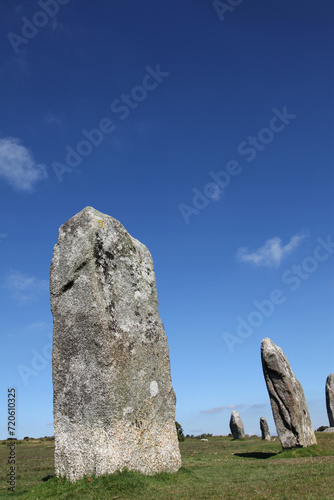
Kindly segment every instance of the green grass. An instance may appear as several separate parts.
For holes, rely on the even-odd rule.
[[[316,433],[319,445],[301,449],[287,450],[283,451],[278,440],[267,442],[253,436],[236,442],[231,437],[214,437],[205,442],[194,439],[188,439],[180,443],[183,466],[177,474],[161,474],[154,476],[144,476],[137,472],[127,470],[112,475],[87,478],[72,484],[62,478],[53,477],[53,463],[54,443],[43,439],[17,442],[17,461],[18,473],[16,482],[17,486],[15,494],[7,491],[5,475],[8,471],[6,463],[7,451],[5,444],[0,445],[1,480],[0,499],[14,497],[31,500],[55,498],[64,499],[171,499],[275,499],[325,499],[334,498],[334,434]]]

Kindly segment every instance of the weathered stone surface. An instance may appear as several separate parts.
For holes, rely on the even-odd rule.
[[[330,433],[334,433],[334,427],[329,427],[323,430],[325,431],[322,432]]]
[[[329,422],[330,427],[334,427],[334,374],[332,373],[327,377],[326,382],[326,386],[325,390],[326,396],[326,403],[327,411]]]
[[[126,467],[147,474],[178,471],[181,461],[175,423],[175,395],[171,383],[168,343],[158,310],[158,300],[153,263],[150,253],[144,245],[129,235],[120,222],[89,207],[87,207],[60,227],[58,243],[54,247],[50,276],[51,305],[54,321],[53,360],[55,458],[55,471],[57,476],[65,476],[72,482],[86,475],[111,473]]]
[[[261,356],[264,376],[269,394],[274,419],[277,432],[283,448],[305,447],[317,443],[308,410],[302,386],[295,376],[288,361],[281,348],[272,342],[269,338],[264,338],[261,344]]]
[[[265,418],[261,416],[260,421],[260,427],[263,441],[264,440],[268,440],[269,442],[271,438],[270,436],[269,427],[267,422]]]
[[[238,412],[235,410],[236,411],[232,411],[230,421],[230,429],[234,439],[241,439],[245,437],[245,435],[243,423],[241,418]]]

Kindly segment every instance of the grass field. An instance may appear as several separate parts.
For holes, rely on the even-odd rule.
[[[54,442],[48,439],[16,441],[17,474],[16,481],[16,493],[7,491],[6,476],[8,469],[7,459],[8,449],[5,442],[0,442],[1,484],[0,499],[11,497],[34,500],[42,500],[50,498],[71,499],[176,499],[310,499],[316,500],[334,498],[334,434],[317,432],[318,445],[303,449],[297,449],[282,452],[281,446],[278,440],[266,442],[255,436],[235,442],[231,437],[213,437],[207,442],[188,438],[180,444],[183,466],[177,474],[164,474],[148,477],[136,472],[126,471],[107,476],[86,478],[73,484],[53,476],[53,464]]]

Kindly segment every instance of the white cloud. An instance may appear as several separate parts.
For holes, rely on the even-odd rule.
[[[2,239],[6,239],[8,236],[8,234],[6,233],[0,233],[0,244]]]
[[[40,321],[38,322],[32,323],[27,326],[25,330],[26,332],[37,331],[43,331],[48,330],[48,331],[52,330],[52,324],[48,323],[44,321]],[[43,283],[47,280],[41,280]],[[42,289],[44,290],[43,286]]]
[[[275,237],[266,241],[264,245],[253,252],[249,252],[248,248],[239,248],[237,252],[237,258],[243,262],[250,262],[258,266],[265,266],[269,267],[274,266],[278,266],[283,258],[284,257],[294,251],[308,235],[308,231],[303,231],[293,236],[292,236],[288,244],[282,247],[282,241],[279,237]]]
[[[268,405],[266,404],[262,404],[259,403],[251,405],[249,409],[252,410],[262,410],[266,409]]]
[[[23,1],[25,2],[22,2],[14,7],[15,11],[18,12],[20,11],[26,6],[27,2]]]
[[[26,57],[27,52],[25,47],[20,47],[20,53],[17,57],[13,57],[3,62],[0,67],[0,75],[2,79],[10,79],[17,74],[18,70],[22,73],[23,77],[30,78],[32,74],[32,66],[29,62]]]
[[[35,162],[29,150],[21,144],[21,142],[18,138],[9,137],[0,139],[0,177],[7,181],[12,187],[20,191],[33,191],[33,186],[36,182],[46,178],[47,174],[45,166]]]
[[[47,280],[40,280],[34,277],[30,277],[21,273],[17,270],[13,270],[7,277],[6,287],[9,288],[15,298],[21,302],[25,302],[31,300],[35,300],[40,293],[48,290],[49,285]]]
[[[52,339],[52,332],[53,328],[51,322],[38,321],[33,323],[32,323],[25,327],[22,326],[18,327],[14,326],[13,330],[6,330],[6,335],[11,338],[17,338],[21,336],[30,335],[28,336],[35,335],[40,335],[46,336]],[[24,303],[28,301],[28,297],[26,300],[21,300],[21,303]],[[15,290],[14,295],[16,295],[17,292]],[[9,284],[6,284],[7,289]]]
[[[59,31],[63,32],[68,33],[70,32],[69,27],[64,24],[58,21],[57,16],[56,19],[55,17],[51,23],[50,22],[51,30],[52,32]]]
[[[239,405],[231,404],[226,406],[215,407],[210,409],[202,410],[201,413],[217,413],[221,412],[225,410],[236,410],[236,409],[244,407],[243,403]]]
[[[145,139],[151,136],[153,128],[151,121],[142,121],[140,122],[135,122],[134,124],[130,125],[130,129],[134,130],[136,134]]]
[[[55,17],[55,20],[54,18],[51,24],[51,29],[53,32],[60,28],[61,28],[62,24],[58,22],[58,21]]]
[[[190,432],[191,435],[199,435],[204,433],[204,430],[202,429],[192,429]]]
[[[45,118],[45,122],[49,125],[60,125],[62,124],[62,120],[53,114],[52,113],[48,113]]]

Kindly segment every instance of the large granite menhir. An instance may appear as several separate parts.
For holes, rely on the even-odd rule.
[[[264,376],[269,394],[274,419],[277,432],[283,448],[306,447],[317,443],[308,410],[303,389],[300,383],[295,376],[288,361],[281,348],[268,338],[264,338],[261,344],[261,356]]]
[[[169,352],[166,335],[158,312],[158,300],[153,263],[150,253],[144,245],[129,235],[120,222],[89,207],[87,207],[60,227],[58,242],[54,248],[50,277],[51,305],[54,321],[53,353],[54,421],[55,445],[55,471],[57,476],[65,476],[72,482],[86,475],[100,475],[127,468],[140,471],[145,474],[176,471],[182,466],[175,424],[175,395],[171,383]]]

